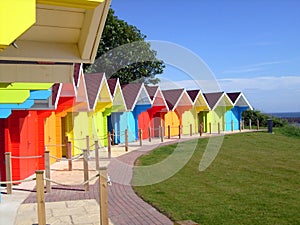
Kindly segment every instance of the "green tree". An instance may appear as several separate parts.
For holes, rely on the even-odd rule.
[[[141,82],[157,84],[160,80],[154,76],[162,73],[165,66],[164,63],[156,58],[157,52],[151,49],[150,43],[145,42],[146,35],[142,34],[140,30],[136,27],[128,24],[128,23],[114,15],[114,10],[110,9],[108,13],[105,25],[97,52],[95,63],[91,65],[85,65],[85,72],[91,73],[100,72],[105,72],[106,76],[110,78],[119,78],[121,84],[124,84],[132,82]]]

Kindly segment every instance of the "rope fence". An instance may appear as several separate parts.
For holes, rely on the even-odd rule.
[[[99,186],[100,211],[99,210],[100,222],[101,225],[108,224],[108,187],[111,183],[108,175],[107,174],[107,169],[106,167],[102,167],[97,171],[99,171],[96,175],[85,181],[81,183],[77,184],[66,184],[55,181],[48,178],[44,178],[44,172],[43,170],[39,170],[35,172],[36,174],[36,188],[37,208],[38,224],[46,224],[46,210],[44,190],[44,181],[48,182],[49,183],[54,183],[58,185],[72,187],[72,186],[76,186],[85,185],[94,180],[98,178]]]
[[[40,155],[38,156],[10,156],[11,159],[34,159],[41,158],[44,156]]]
[[[45,162],[46,178],[50,180],[50,158],[60,161],[68,161],[68,170],[72,172],[72,162],[81,159],[83,159],[85,175],[84,176],[84,182],[88,182],[88,160],[91,159],[90,154],[90,150],[95,150],[95,157],[93,158],[96,162],[96,169],[99,169],[99,150],[106,150],[106,147],[100,145],[99,138],[91,144],[89,136],[84,137],[86,138],[71,139],[74,140],[86,140],[86,148],[73,145],[73,148],[77,149],[81,151],[80,155],[72,156],[72,143],[68,137],[66,137],[66,144],[61,144],[45,145],[45,155],[19,156],[14,156],[9,152],[5,153],[6,177],[6,181],[0,183],[6,185],[8,195],[12,193],[12,184],[17,183],[28,182],[25,180],[12,180],[12,159],[18,160],[27,159],[39,159],[44,158]],[[156,127],[149,127],[143,130],[139,129],[136,131],[131,131],[127,129],[117,132],[121,135],[124,135],[124,146],[126,153],[129,149],[129,135],[137,135],[140,147],[143,145],[143,136],[148,133],[149,142],[151,142],[155,132],[156,138],[158,136],[163,143],[165,136],[169,139],[177,134],[179,140],[182,136],[184,127],[186,135],[189,127],[190,135],[191,137],[195,133],[199,133],[201,137],[204,132],[210,133],[215,132],[220,133],[225,130],[229,131],[229,126],[231,131],[234,131],[238,127],[240,131],[245,130],[245,121],[243,120],[238,122],[234,121],[223,123],[207,123],[209,124],[200,123],[197,130],[193,125],[194,124],[173,126],[169,125],[166,127],[162,126]],[[107,132],[107,134],[97,137],[106,137],[107,141],[107,150],[108,158],[110,159],[112,154],[111,149],[115,142],[115,137],[118,136],[113,129],[112,132]],[[61,146],[66,147],[66,158],[50,155],[46,148]],[[247,126],[251,131],[254,127],[259,131],[259,120],[254,121],[248,120]],[[88,189],[88,184],[85,188]]]
[[[57,181],[46,178],[43,179],[47,182],[49,182],[62,186],[69,187],[80,186],[85,185],[94,180],[98,177],[99,177],[99,172],[98,174],[92,177],[87,180],[80,183],[71,184],[61,183]]]
[[[30,178],[26,179],[20,180],[4,181],[0,181],[0,185],[5,184],[21,183],[30,182],[36,180],[36,178]]]

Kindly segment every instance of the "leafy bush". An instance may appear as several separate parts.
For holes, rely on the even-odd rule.
[[[260,126],[265,127],[267,127],[267,121],[268,119],[272,119],[273,121],[273,127],[282,127],[288,125],[288,122],[284,119],[279,118],[272,116],[264,114],[257,110],[247,110],[243,112],[242,116],[245,122],[245,126],[249,126],[249,120],[252,119],[250,120],[255,124],[258,119],[259,121]]]

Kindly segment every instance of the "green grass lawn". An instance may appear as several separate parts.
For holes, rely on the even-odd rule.
[[[146,201],[150,203],[174,221],[190,219],[201,224],[300,224],[300,138],[288,137],[275,130],[275,135],[263,132],[238,134],[225,136],[223,144],[218,155],[211,165],[204,172],[199,172],[198,166],[209,139],[200,139],[195,152],[189,162],[174,176],[160,183],[147,186],[134,186],[135,191]],[[140,165],[150,165],[158,162],[167,157],[177,145],[173,145],[160,148],[140,158],[136,163]],[[186,149],[192,144],[185,142]]]

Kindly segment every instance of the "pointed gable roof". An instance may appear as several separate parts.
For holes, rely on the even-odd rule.
[[[112,79],[108,79],[107,82],[110,90],[111,96],[114,96],[115,94],[116,88],[118,81],[118,79],[114,78],[110,78]]]
[[[82,70],[82,64],[78,63],[77,63],[73,65],[73,77],[72,82],[68,83],[63,83],[61,88],[60,97],[75,97],[77,94],[77,89],[79,84],[80,74]]]
[[[194,106],[198,108],[200,108],[200,110],[209,110],[211,109],[205,97],[204,98],[204,94],[200,91],[202,90],[187,90],[187,92],[191,100],[192,101]]]
[[[55,83],[52,87],[52,105],[56,108],[57,105],[59,100],[60,94],[62,88],[62,84],[60,83]]]
[[[126,105],[127,110],[133,110],[138,101],[139,98],[143,98],[141,100],[142,102],[151,104],[151,100],[147,92],[143,83],[132,83],[124,85],[121,86],[124,98]],[[146,96],[141,96],[142,94]]]
[[[163,90],[162,92],[169,109],[169,110],[173,111],[176,107],[179,101],[184,92],[184,89],[173,89],[169,90]]]
[[[79,74],[78,85],[77,89],[77,93],[75,103],[76,103],[75,106],[74,110],[80,112],[78,111],[82,111],[85,112],[90,110],[91,109],[89,106],[87,90],[86,84],[84,76],[83,70],[81,67]]]
[[[142,87],[142,84],[140,83],[129,83],[131,84],[121,85],[124,98],[126,104],[126,108],[129,110],[132,110],[134,108],[134,104],[136,101]]]
[[[200,90],[187,90],[187,92],[193,103],[195,103],[195,101],[196,101],[199,94],[201,93]]]
[[[159,86],[145,86],[149,96],[152,101],[153,101],[155,96],[156,96]]]
[[[169,108],[164,96],[162,92],[162,91],[159,86],[145,86],[148,94],[151,100],[153,106],[157,106],[164,107],[168,112],[169,110]]]
[[[112,79],[108,79],[107,82],[112,99],[113,99],[112,112],[123,112],[127,111],[126,105],[122,90],[121,86],[119,82],[119,78],[110,78]]]
[[[217,103],[221,98],[224,93],[225,92],[217,92],[213,93],[205,93],[203,94],[210,108],[213,109],[216,105]]]
[[[241,94],[241,92],[235,92],[231,93],[227,93],[228,96],[235,105],[235,103],[236,101]]]
[[[81,77],[79,77],[81,66],[82,68],[82,64],[78,63],[76,63],[74,64],[73,77],[75,86],[78,87],[79,79]]]
[[[230,93],[227,93],[227,95],[230,99],[232,102],[234,106],[247,107],[248,107],[252,110],[253,108],[252,107],[242,92],[234,92]]]
[[[217,92],[213,93],[205,93],[203,94],[211,110],[214,110],[217,106],[221,104],[221,100],[225,97],[224,102],[226,106],[233,106],[233,104],[229,97],[227,96],[225,92]]]
[[[90,109],[94,109],[96,104],[97,100],[100,90],[102,81],[104,78],[104,73],[96,73],[94,74],[84,74],[84,76],[86,84],[87,93],[88,97],[89,107]]]

